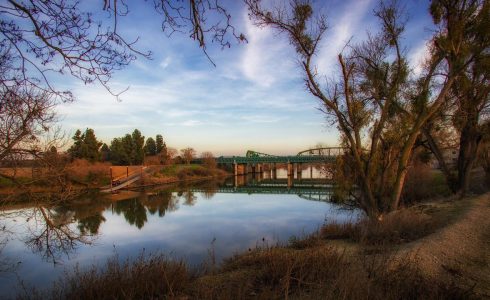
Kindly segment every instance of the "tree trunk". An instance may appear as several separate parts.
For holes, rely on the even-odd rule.
[[[482,138],[482,134],[478,129],[478,125],[476,120],[469,120],[464,126],[461,132],[460,141],[460,146],[457,165],[458,173],[458,193],[460,196],[464,196],[468,190],[471,177],[471,172],[473,165],[477,158],[478,148]]]
[[[424,127],[422,131],[427,140],[429,147],[431,151],[434,155],[445,177],[448,186],[454,194],[457,192],[458,182],[457,184],[457,179],[453,173],[449,169],[449,168],[444,159],[444,157],[440,148],[428,129]]]

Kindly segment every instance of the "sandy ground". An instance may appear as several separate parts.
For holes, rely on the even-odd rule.
[[[463,200],[458,206],[464,211],[454,219],[454,221],[435,233],[412,243],[403,248],[398,254],[401,259],[412,258],[417,264],[419,269],[427,276],[454,284],[467,290],[475,292],[477,297],[484,299],[490,299],[490,192],[482,195]]]

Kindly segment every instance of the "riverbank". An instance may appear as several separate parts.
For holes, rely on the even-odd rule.
[[[142,256],[135,261],[119,264],[116,259],[111,260],[101,269],[95,267],[91,270],[76,270],[60,281],[50,293],[52,297],[76,299],[127,298],[236,299],[320,298],[325,299],[386,299],[427,298],[431,299],[490,298],[490,220],[487,216],[490,212],[490,193],[460,200],[445,199],[423,203],[388,215],[382,223],[361,223],[349,226],[328,224],[316,233],[308,237],[292,238],[287,246],[270,246],[265,243],[260,247],[228,259],[220,266],[215,265],[211,247],[209,260],[198,269],[189,268],[185,263],[173,260],[163,255]]]
[[[19,201],[19,195],[26,194],[32,195],[35,194],[58,194],[64,196],[70,197],[74,195],[96,190],[103,186],[107,186],[110,182],[110,164],[104,163],[89,163],[78,159],[62,172],[57,173],[49,170],[44,170],[34,177],[32,168],[22,168],[16,169],[6,168],[0,169],[1,173],[14,177],[16,182],[3,177],[0,181],[0,194],[6,201]],[[150,172],[145,172],[141,183],[134,184],[129,188],[133,189],[197,180],[201,180],[219,177],[230,176],[226,171],[216,168],[209,168],[199,165],[149,165]]]

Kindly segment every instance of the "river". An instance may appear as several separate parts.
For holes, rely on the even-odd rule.
[[[332,193],[331,188],[324,177],[310,171],[310,179],[307,175],[294,179],[288,179],[282,171],[274,178],[263,174],[255,177],[251,176],[157,187],[143,191],[126,191],[110,199],[100,196],[85,196],[69,205],[49,206],[28,204],[6,207],[1,211],[0,266],[0,298],[13,297],[22,290],[21,283],[28,287],[47,288],[66,271],[70,272],[77,265],[82,269],[95,265],[103,265],[106,260],[117,255],[118,259],[134,258],[143,253],[165,253],[172,258],[185,260],[189,265],[198,266],[206,261],[216,260],[219,264],[222,259],[251,248],[287,243],[290,238],[306,236],[319,228],[325,221],[348,222],[359,217],[359,213],[328,202]]]

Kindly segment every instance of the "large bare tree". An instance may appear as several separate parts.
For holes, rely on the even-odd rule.
[[[460,67],[462,70],[448,97],[448,112],[451,116],[452,125],[459,138],[459,151],[455,173],[451,170],[444,158],[442,147],[444,141],[434,135],[434,122],[430,122],[425,128],[424,133],[430,147],[443,171],[452,190],[464,196],[469,187],[471,171],[477,158],[477,154],[484,135],[483,114],[490,106],[490,33],[488,29],[490,25],[490,1],[484,0],[473,0],[469,1],[455,0],[439,0],[431,2],[431,10],[435,23],[440,25],[442,31],[449,27],[453,35],[439,35],[436,42],[448,51],[448,62],[452,65]],[[460,39],[458,48],[453,47],[455,39]],[[440,118],[435,122],[441,122]]]
[[[399,207],[405,179],[415,144],[425,123],[438,111],[445,102],[459,71],[458,66],[451,65],[449,59],[450,51],[436,42],[447,36],[455,49],[462,45],[462,37],[449,26],[436,33],[430,48],[431,55],[420,77],[411,76],[404,49],[401,43],[406,19],[395,3],[386,4],[382,1],[375,12],[381,28],[378,34],[368,34],[364,41],[356,45],[348,45],[338,57],[339,76],[324,84],[320,75],[317,71],[314,58],[318,55],[320,42],[327,31],[326,18],[321,15],[315,18],[313,9],[308,1],[294,1],[290,7],[278,7],[268,10],[263,7],[260,0],[246,0],[251,18],[257,26],[269,26],[287,35],[291,43],[297,51],[307,90],[322,102],[322,109],[337,126],[341,134],[342,143],[350,150],[344,159],[350,169],[349,174],[361,191],[355,202],[371,217],[380,218],[383,213],[395,210]],[[460,55],[457,49],[452,55]]]

